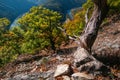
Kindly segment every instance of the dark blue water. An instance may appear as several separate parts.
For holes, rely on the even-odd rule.
[[[43,5],[43,6],[53,10],[59,11],[60,12],[64,15],[66,15],[68,12],[71,16],[71,13],[69,13],[71,11],[69,10],[76,7],[80,7],[86,0],[0,0],[0,18],[3,17],[4,17],[8,18],[11,22],[11,23],[17,19],[18,17],[19,16],[25,13],[25,12],[29,11],[29,10],[32,6]]]
[[[67,13],[69,17],[70,21],[71,20],[75,19],[73,17],[73,15],[70,9],[69,11],[68,9]]]
[[[0,0],[0,17],[7,17],[11,22],[15,20],[13,19],[17,19],[15,18],[19,16],[19,15],[24,13],[28,11],[32,6],[37,5],[37,4],[31,2],[26,0]]]

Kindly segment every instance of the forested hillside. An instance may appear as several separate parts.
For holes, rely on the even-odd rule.
[[[73,8],[80,7],[81,7],[81,5],[87,0],[48,0],[45,2],[46,3],[42,5],[44,6],[51,9],[56,10],[63,13],[66,13],[68,9],[69,10]]]
[[[6,17],[12,22],[19,16],[24,14],[25,13],[33,6],[35,6],[40,5],[48,8],[54,10],[56,10],[62,13],[62,14],[66,14],[67,10],[72,9],[70,8],[79,7],[77,6],[81,7],[82,3],[86,1],[84,0],[76,0],[78,1],[74,0],[1,0],[0,3],[0,18]]]
[[[120,35],[120,7],[120,0],[87,0],[87,2],[84,0],[26,0],[22,1],[17,0],[14,2],[5,0],[0,2],[0,79],[7,80],[40,80],[69,80],[72,78],[74,78],[73,80],[77,80],[74,77],[77,76],[80,80],[83,77],[94,80],[115,80],[113,79],[119,80],[120,78]],[[10,29],[7,28],[15,18],[23,12],[27,12],[24,15],[17,19],[16,25]],[[66,13],[69,9],[74,19],[69,19],[69,18],[64,21],[62,19],[66,17]],[[56,68],[59,69],[59,67],[65,70],[67,69],[68,71],[57,73],[56,77]],[[23,10],[23,2],[26,7]],[[107,7],[103,9],[98,7]],[[100,5],[99,3],[94,1],[100,1]],[[98,32],[96,28],[100,29]],[[57,72],[62,71],[61,69]],[[79,7],[82,5],[81,9]],[[106,71],[105,73],[101,71]],[[103,2],[103,6],[101,6],[102,4]],[[37,5],[39,6],[32,6]],[[75,59],[80,58],[77,60]],[[73,9],[75,10],[70,10]],[[95,44],[94,42],[95,39]]]

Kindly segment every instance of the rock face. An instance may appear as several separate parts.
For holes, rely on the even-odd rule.
[[[43,79],[48,80],[54,80],[53,76],[54,72],[55,71],[51,70],[49,71],[40,73],[38,72],[34,73],[26,74],[25,73],[14,76],[15,77],[4,79],[7,80],[45,80]]]
[[[62,76],[63,80],[71,80],[70,77],[66,76]]]
[[[94,76],[85,74],[86,73],[74,73],[72,76],[72,80],[90,80],[94,79]]]
[[[31,78],[27,75],[23,74],[19,74],[19,75],[13,77],[13,79],[18,80],[22,80],[20,79],[26,80]]]
[[[102,27],[101,25],[101,28],[99,32],[96,40],[93,46],[93,51],[94,49],[93,55],[99,60],[103,62],[104,62],[104,64],[114,65],[115,64],[120,64],[120,14],[118,15],[116,15],[112,16],[112,18],[111,22],[108,23],[103,25]],[[114,22],[112,21],[116,19],[119,18],[118,21]]]
[[[105,74],[108,74],[110,72],[109,68],[104,65],[104,64],[97,60],[92,56],[87,52],[89,51],[87,51],[83,48],[78,48],[74,54],[74,59],[73,57],[74,63],[74,67],[78,69],[76,70],[80,71],[78,73],[74,73],[70,76],[72,76],[72,80],[89,80],[94,79],[95,76],[102,73],[109,72]],[[66,64],[62,64],[57,66],[57,70],[55,72],[54,77],[64,76],[65,75],[69,75],[73,72],[70,71],[74,71],[70,69],[73,69],[69,66],[71,65]]]
[[[75,62],[74,66],[78,67],[83,64],[94,60],[95,59],[91,56],[90,55],[84,48],[78,48],[76,52],[74,54],[74,64]]]
[[[69,75],[71,73],[71,69],[70,65],[66,64],[61,64],[59,65],[58,65],[54,75],[54,77],[57,77],[63,75]]]
[[[83,48],[78,48],[76,52],[74,54],[74,65],[76,68],[77,66],[80,72],[83,71],[81,72],[85,71],[92,72],[98,71],[104,69],[102,70],[107,70],[107,67],[103,64],[97,60],[92,56]]]

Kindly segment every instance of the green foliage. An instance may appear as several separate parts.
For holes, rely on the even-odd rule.
[[[10,21],[6,18],[0,18],[0,30],[4,30],[10,23]]]
[[[31,50],[32,49],[41,48],[45,48],[47,46],[51,46],[52,48],[53,49],[54,49],[59,45],[62,40],[63,35],[62,35],[61,31],[56,27],[60,27],[61,25],[60,21],[62,17],[58,12],[47,9],[40,6],[39,7],[35,7],[31,8],[29,12],[27,13],[20,19],[19,19],[18,23],[19,22],[21,29],[23,29],[25,33],[24,32],[25,41],[23,41],[28,43],[24,43],[24,47],[25,49],[27,48]],[[27,44],[26,46],[25,48],[25,44]]]
[[[73,33],[77,35],[78,35],[82,32],[83,28],[85,25],[85,23],[83,19],[83,16],[80,16],[81,13],[77,13],[76,15],[75,13],[74,20],[71,20],[67,21],[64,25],[65,30],[66,29],[67,34],[71,35],[72,37]]]
[[[12,41],[13,34],[12,33],[7,31],[6,28],[10,23],[10,21],[6,18],[0,18],[0,66],[5,63],[11,60],[13,60],[13,59],[16,55],[13,56],[14,53],[14,50],[11,50],[12,46],[10,45],[13,45],[14,41]],[[13,53],[13,54],[11,53],[12,51]],[[14,44],[14,46],[15,46],[15,45]],[[11,58],[11,56],[12,56],[12,57]]]
[[[1,38],[0,43],[0,65],[2,65],[8,62],[12,61],[17,58],[18,55],[26,53],[34,53],[38,52],[43,49],[47,48],[51,48],[55,50],[61,43],[64,39],[64,37],[62,33],[57,27],[61,27],[61,21],[60,21],[62,17],[58,12],[47,9],[40,6],[38,7],[34,7],[30,9],[30,11],[23,16],[18,21],[18,27],[14,27],[10,30],[9,31],[1,32],[0,37]]]
[[[112,14],[120,13],[120,0],[108,0],[108,4],[110,9],[109,14],[109,15]]]
[[[92,7],[93,7],[93,2],[91,0],[87,0],[87,2],[81,6],[85,9]]]
[[[81,35],[80,34],[82,31],[85,25],[85,15],[88,8],[90,8],[88,15],[88,19],[89,18],[91,17],[94,5],[92,1],[90,0],[86,0],[88,1],[84,4],[83,4],[81,9],[77,11],[74,15],[74,19],[72,20],[68,20],[67,23],[64,24],[65,29],[66,27],[67,32],[69,35],[73,35],[73,33],[77,35]],[[119,13],[120,13],[120,0],[108,0],[109,10],[110,8],[109,13],[108,15]],[[107,22],[107,18],[106,20],[105,18],[104,23]]]
[[[74,15],[74,19],[72,20],[68,20],[67,23],[64,24],[64,28],[66,28],[68,34],[72,36],[73,34],[73,33],[77,35],[80,35],[83,30],[83,29],[85,25],[85,15],[88,8],[93,8],[93,2],[92,4],[91,0],[86,0],[88,1],[84,4],[83,4],[82,8],[77,11]],[[89,16],[90,18],[92,11],[92,9],[90,9]]]

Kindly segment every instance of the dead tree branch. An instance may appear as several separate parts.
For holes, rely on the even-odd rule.
[[[92,16],[88,22],[85,28],[84,32],[80,37],[80,39],[82,43],[80,44],[83,44],[86,49],[87,47],[87,50],[90,50],[97,36],[99,27],[103,20],[106,16],[108,12],[107,1],[108,0],[101,1],[103,0],[92,0],[94,4],[94,10]]]
[[[88,16],[90,8],[88,8],[85,15],[85,20],[86,24],[87,24],[89,20]]]
[[[89,9],[87,10],[86,17],[86,23],[87,23],[85,28],[84,31],[80,37],[80,41],[79,39],[80,44],[78,48],[74,54],[74,64],[77,68],[78,66],[79,71],[82,72],[80,71],[85,71],[94,73],[95,71],[99,71],[103,70],[104,71],[108,70],[109,72],[109,69],[101,62],[94,58],[91,54],[91,48],[93,45],[98,34],[99,27],[101,24],[103,20],[106,16],[108,12],[107,1],[108,0],[92,0],[94,4],[94,10],[92,15],[89,21],[88,20],[88,16],[87,16]]]
[[[69,35],[66,33],[66,29],[59,27],[56,28],[60,29],[70,40],[74,40],[77,44],[80,44],[79,40],[76,38],[79,38],[79,36],[76,36],[73,32],[73,37]]]

